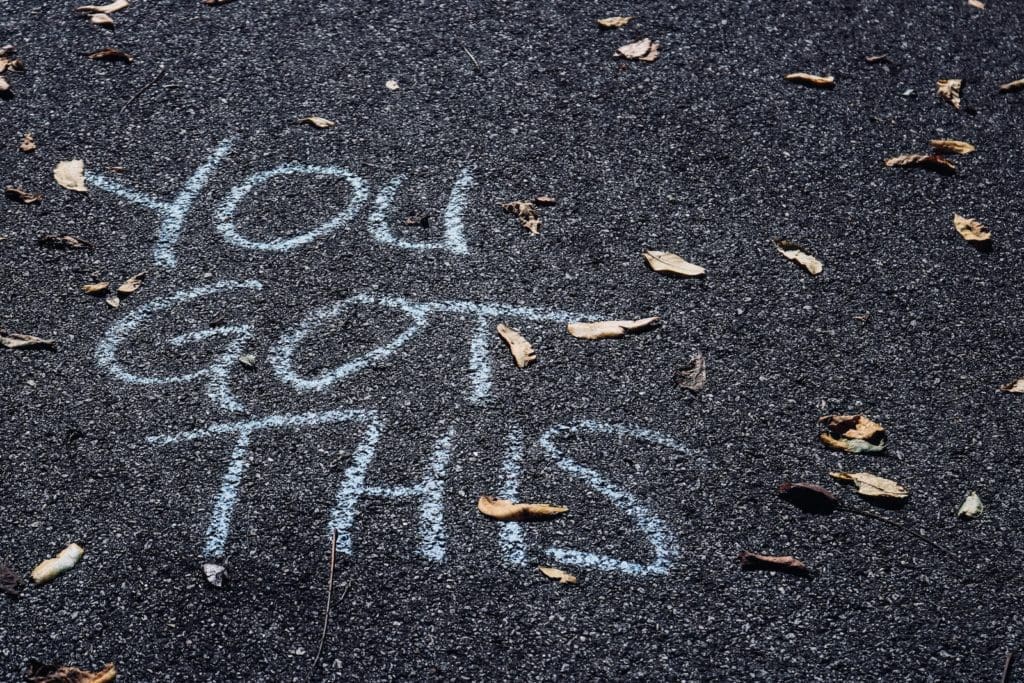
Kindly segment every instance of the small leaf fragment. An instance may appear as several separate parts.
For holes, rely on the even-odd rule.
[[[136,292],[142,285],[146,275],[146,271],[141,272],[132,276],[119,285],[116,290],[117,294],[124,296],[130,295]]]
[[[571,323],[567,325],[567,333],[574,337],[589,340],[596,340],[621,337],[630,332],[645,330],[661,320],[658,316],[654,316],[636,320],[615,320],[592,322]]]
[[[562,570],[556,568],[544,566],[538,566],[538,570],[548,578],[553,580],[557,580],[561,584],[577,584],[577,577]]]
[[[938,154],[905,154],[889,158],[885,160],[885,167],[918,167],[945,175],[951,175],[955,173],[956,166]]]
[[[75,250],[92,249],[93,245],[85,240],[72,235],[54,235],[48,234],[37,237],[37,243],[41,246],[50,248]]]
[[[985,3],[981,0],[967,0],[967,4],[972,7],[981,10],[987,9]]]
[[[932,139],[929,144],[938,152],[941,153],[962,154],[961,155],[972,153],[977,150],[975,146],[967,142],[951,139]]]
[[[767,570],[798,574],[807,574],[809,571],[805,564],[793,556],[773,556],[741,551],[738,558],[741,567],[746,570]]]
[[[1023,377],[1003,385],[999,387],[999,391],[1006,393],[1017,393],[1024,394],[1024,377]]]
[[[106,281],[84,284],[80,287],[82,291],[88,294],[102,294],[106,292],[110,283]]]
[[[41,202],[43,198],[43,194],[32,193],[14,186],[6,186],[4,189],[4,194],[9,200],[29,205]]]
[[[385,82],[385,88],[391,91],[395,91],[399,90],[400,86],[397,80],[390,79]]]
[[[847,472],[829,472],[832,478],[843,483],[854,483],[857,487],[857,493],[866,497],[896,500],[902,500],[908,498],[909,492],[895,481],[864,472],[853,473]]]
[[[786,258],[800,265],[812,275],[816,276],[823,271],[823,265],[821,261],[804,251],[802,247],[793,242],[783,239],[774,239],[773,241],[778,251]]]
[[[31,579],[37,584],[44,584],[56,578],[74,567],[84,554],[84,549],[76,543],[72,543],[65,548],[56,556],[43,561],[32,570]]]
[[[102,61],[119,61],[125,63],[131,63],[135,60],[131,55],[119,49],[106,47],[86,55],[88,59]]]
[[[10,85],[7,80],[0,76],[0,93],[9,92],[10,90]],[[0,70],[0,73],[2,73],[2,70]]]
[[[32,153],[37,149],[37,145],[31,132],[29,132],[24,134],[23,138],[19,146],[19,150],[24,153]]]
[[[119,297],[116,292],[110,292],[105,299],[105,303],[112,308],[117,309],[120,307],[121,301]]]
[[[937,82],[937,91],[938,95],[950,103],[955,109],[960,110],[961,98],[962,79],[942,79]]]
[[[631,16],[613,16],[595,20],[598,26],[605,29],[620,28],[627,25],[635,17]]]
[[[541,195],[534,198],[534,203],[539,206],[552,206],[557,204],[557,199],[554,197],[546,195]]]
[[[317,116],[308,116],[299,120],[299,123],[305,123],[320,129],[331,128],[337,124],[334,121]]]
[[[966,240],[970,242],[989,242],[991,239],[991,231],[975,219],[962,216],[958,214],[954,213],[953,218],[954,229]]]
[[[91,14],[89,19],[90,23],[107,28],[113,28],[115,24],[114,20],[107,14],[101,13]]]
[[[543,503],[516,503],[508,500],[500,499],[490,496],[480,496],[478,500],[478,509],[483,515],[502,521],[515,521],[551,518],[567,512],[569,508]]]
[[[54,179],[60,186],[73,191],[80,192],[88,192],[84,178],[84,162],[80,159],[60,161],[54,169],[53,174]]]
[[[128,8],[129,4],[128,0],[116,0],[105,5],[85,5],[77,7],[75,11],[97,14],[110,14]]]
[[[25,584],[21,577],[9,567],[0,560],[0,592],[10,597],[15,598],[19,597],[24,588]]]
[[[803,72],[795,72],[784,75],[784,79],[788,81],[821,88],[833,88],[835,80],[833,76],[823,76],[811,74]]]
[[[700,392],[704,387],[706,383],[706,364],[703,354],[697,352],[690,360],[687,366],[677,370],[674,376],[674,380],[677,386],[688,391],[695,393]]]
[[[536,360],[536,354],[531,344],[517,331],[509,327],[502,323],[497,324],[497,331],[502,338],[508,345],[518,368],[525,368]]]
[[[839,507],[839,501],[837,497],[826,489],[818,485],[810,483],[791,483],[787,482],[780,485],[778,490],[780,497],[789,502],[803,511],[815,514],[829,514]]]
[[[1000,92],[1005,93],[1012,93],[1024,89],[1024,78],[1019,79],[1002,84],[999,87]]]
[[[239,356],[238,360],[245,367],[250,369],[255,368],[257,361],[257,357],[253,354],[244,354]]]
[[[869,64],[875,64],[884,62],[888,61],[888,54],[876,54],[874,55],[869,55],[865,56],[865,61]]]
[[[642,253],[650,269],[658,273],[682,277],[697,277],[704,276],[706,271],[703,267],[688,262],[676,254],[664,251],[649,250]]]
[[[648,38],[644,38],[620,47],[616,51],[615,56],[627,59],[648,62],[654,62],[659,56],[660,44]]]
[[[204,563],[202,567],[206,580],[211,585],[218,588],[222,587],[225,576],[225,567],[219,564],[211,563]]]
[[[43,664],[36,660],[29,660],[25,676],[28,683],[110,683],[115,680],[117,673],[114,663],[107,663],[101,670],[92,672],[69,666],[61,666],[57,664]]]
[[[8,331],[0,327],[0,346],[10,349],[46,347],[51,348],[55,347],[55,342],[49,339],[45,339],[31,335]]]
[[[972,519],[979,517],[984,510],[984,506],[980,497],[975,491],[970,491],[967,495],[964,501],[957,511],[957,516]]]
[[[884,427],[866,416],[859,414],[857,415],[835,415],[823,416],[818,420],[826,426],[826,431],[819,434],[819,439],[830,448],[856,454],[863,453],[878,453],[884,451],[886,447],[887,437]]]
[[[516,216],[519,220],[521,226],[526,229],[532,234],[536,235],[540,233],[541,221],[533,203],[525,201],[514,201],[500,204],[500,206],[506,213],[510,213]]]

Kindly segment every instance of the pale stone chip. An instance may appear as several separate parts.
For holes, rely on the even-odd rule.
[[[958,510],[957,515],[964,518],[973,519],[978,517],[982,514],[984,507],[979,495],[974,491],[970,491],[962,504]]]
[[[385,82],[385,86],[388,90],[395,91],[399,89],[399,84],[396,80],[390,79]]]

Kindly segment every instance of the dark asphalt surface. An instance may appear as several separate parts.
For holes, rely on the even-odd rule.
[[[204,367],[225,344],[222,338],[175,350],[167,338],[214,324],[252,324],[253,371],[231,367],[230,388],[254,418],[310,411],[376,409],[387,424],[367,476],[374,487],[419,481],[438,437],[455,430],[443,490],[444,562],[418,556],[419,505],[365,497],[352,530],[353,553],[337,555],[335,604],[315,680],[999,680],[1006,651],[1022,647],[1022,397],[994,391],[1024,373],[1024,232],[1020,225],[1024,95],[1000,95],[996,85],[1023,76],[1024,5],[994,0],[981,12],[960,1],[817,0],[626,3],[236,2],[212,8],[193,0],[140,0],[116,15],[113,33],[91,25],[66,3],[0,0],[0,43],[14,43],[28,70],[8,77],[14,96],[0,101],[0,181],[46,194],[40,206],[0,201],[0,327],[54,338],[56,351],[0,351],[0,557],[23,574],[74,540],[87,554],[70,574],[0,604],[0,680],[18,680],[29,657],[95,668],[113,660],[126,681],[301,681],[309,675],[323,619],[328,561],[327,521],[360,434],[349,425],[257,433],[223,556],[230,580],[218,591],[203,580],[204,536],[232,448],[230,434],[159,447],[145,439],[242,419],[211,403],[201,381],[159,386],[127,385],[98,365],[95,350],[110,327],[151,301],[215,281],[257,279],[263,290],[203,298],[154,317],[125,344],[133,369],[163,375]],[[537,346],[538,363],[519,371],[495,336],[491,394],[480,404],[466,400],[472,317],[448,315],[385,361],[321,392],[302,393],[282,383],[265,360],[309,311],[360,292],[426,301],[460,300],[665,319],[655,331],[600,343],[573,340],[555,323],[507,320]],[[244,177],[288,162],[342,166],[366,181],[371,199],[341,230],[291,252],[264,253],[227,244],[216,230],[215,209]],[[563,440],[566,454],[631,495],[666,524],[678,551],[667,576],[636,576],[551,562],[542,549],[555,544],[650,563],[652,548],[629,516],[545,458],[535,442],[549,427],[584,420],[633,425],[671,435],[691,452],[593,433]],[[60,189],[50,176],[58,160],[84,158],[87,169],[168,201],[222,140],[236,141],[188,212],[174,268],[154,263],[155,213],[94,187],[87,196]],[[904,509],[880,512],[949,548],[955,559],[885,525],[853,515],[807,516],[774,496],[781,481],[817,481],[864,507],[826,475],[838,468],[890,476],[912,490]],[[273,179],[241,203],[236,223],[255,239],[297,235],[341,210],[350,194],[344,180],[292,176]],[[566,504],[569,516],[526,528],[527,565],[507,565],[495,523],[476,513],[476,495],[501,492],[507,435],[520,428],[525,446],[520,497]],[[367,225],[373,195],[394,176],[404,174],[389,221],[416,240],[435,230],[461,168],[473,176],[464,218],[468,255],[401,249],[372,240]],[[333,367],[398,334],[403,319],[366,306],[307,339],[294,364],[308,376]],[[816,443],[818,415],[864,411],[890,430],[888,456],[844,456]],[[953,176],[882,168],[884,157],[921,150],[936,136],[969,140],[978,147]],[[78,290],[94,271],[117,282],[143,269],[145,286],[116,311]],[[644,248],[674,251],[709,270],[704,280],[674,280],[650,273],[639,256]],[[738,569],[740,550],[795,555],[812,567],[811,578]],[[539,194],[558,197],[533,238],[495,204]],[[708,388],[692,397],[672,385],[672,372],[698,350],[708,357]],[[973,250],[951,228],[953,211],[978,218],[994,230],[992,251]],[[816,279],[775,253],[774,235],[799,242],[826,264]],[[662,57],[650,65],[612,59],[616,47],[644,36],[661,42]],[[59,252],[36,245],[38,234],[66,232],[93,242],[94,252]],[[826,92],[783,81],[790,70],[834,74],[837,87]],[[965,79],[961,112],[934,96],[936,78]],[[973,488],[988,506],[977,521],[957,520],[954,510]],[[134,54],[131,65],[89,61],[82,55],[109,45]],[[580,576],[577,587],[548,582],[533,567],[554,563]],[[625,29],[600,31],[593,19],[617,13],[639,17]],[[400,219],[426,210],[436,218],[421,234]],[[325,131],[291,123],[308,114],[338,121]],[[40,144],[34,155],[16,149],[27,130]],[[166,75],[120,114],[128,99],[158,74]],[[867,65],[864,55],[888,52],[891,63]]]

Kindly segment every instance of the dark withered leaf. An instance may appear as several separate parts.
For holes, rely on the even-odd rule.
[[[808,574],[810,570],[799,560],[792,556],[772,556],[742,551],[739,555],[739,561],[742,568],[748,570],[770,570],[802,575]]]
[[[687,366],[681,368],[676,371],[674,379],[677,386],[694,393],[700,392],[704,387],[706,383],[706,366],[703,354],[697,352],[690,360]]]
[[[4,196],[12,201],[19,202],[23,204],[32,204],[40,202],[43,198],[42,194],[28,192],[20,188],[13,186],[5,186],[4,191]]]
[[[123,51],[110,47],[98,50],[87,55],[88,59],[106,61],[119,61],[125,63],[131,63],[134,58],[129,54]]]
[[[25,585],[23,579],[9,567],[0,561],[0,592],[13,598],[19,597]]]
[[[72,235],[44,235],[37,238],[37,243],[41,246],[59,249],[92,249],[93,245],[87,241]]]
[[[781,484],[778,490],[780,497],[804,511],[815,514],[829,514],[839,507],[839,501],[837,497],[826,489],[818,485],[810,483],[786,483]]]
[[[46,664],[31,658],[28,662],[25,677],[29,683],[109,683],[115,680],[117,673],[115,666],[111,663],[106,664],[102,669],[94,672],[87,671],[71,666],[64,666],[57,664]]]

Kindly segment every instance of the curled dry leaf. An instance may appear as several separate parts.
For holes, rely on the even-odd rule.
[[[13,186],[6,186],[4,190],[4,194],[9,200],[29,205],[41,202],[43,198],[42,194],[28,192],[20,188]]]
[[[784,78],[789,81],[821,88],[833,88],[835,80],[833,76],[823,76],[811,74],[803,72],[795,72],[784,75]]]
[[[534,198],[534,203],[539,206],[552,206],[557,204],[557,199],[554,197],[546,195],[541,195]]]
[[[111,17],[107,14],[101,13],[92,14],[89,19],[90,23],[101,26],[105,28],[114,28],[115,23]]]
[[[999,391],[1006,393],[1019,393],[1024,394],[1024,378],[1020,378],[1012,382],[1003,385],[999,387]]]
[[[866,497],[896,500],[905,500],[910,493],[895,481],[864,472],[853,473],[847,472],[829,472],[832,478],[843,483],[854,483],[857,487],[857,493]]]
[[[955,109],[960,110],[961,98],[962,79],[944,79],[937,81],[937,91],[938,95],[950,103]]]
[[[15,598],[19,597],[24,588],[25,584],[21,577],[3,562],[0,562],[0,592],[10,597]]]
[[[536,360],[536,354],[531,344],[517,331],[509,327],[502,323],[497,324],[497,331],[502,338],[508,345],[515,360],[516,364],[519,368],[525,368],[530,364]]]
[[[972,153],[976,150],[975,146],[967,142],[950,139],[932,139],[929,144],[939,153],[964,154],[968,154]]]
[[[31,153],[38,149],[32,133],[29,132],[25,133],[19,146],[19,150],[24,153]]]
[[[84,175],[84,162],[79,159],[60,161],[54,169],[53,174],[54,179],[60,186],[73,191],[80,192],[88,192],[85,182]]]
[[[991,231],[975,219],[962,216],[954,212],[953,219],[954,228],[966,241],[979,243],[982,242],[989,242],[991,239]]]
[[[299,120],[299,123],[304,123],[320,129],[330,128],[336,125],[334,121],[324,118],[316,116],[308,116]]]
[[[84,549],[76,543],[71,543],[56,556],[43,561],[32,570],[31,577],[36,584],[44,584],[56,578],[74,567],[84,554]]]
[[[129,4],[128,0],[116,0],[104,5],[85,5],[76,8],[76,11],[98,14],[110,14],[128,8]]]
[[[43,235],[37,238],[37,242],[40,246],[59,249],[81,250],[82,249],[92,249],[93,245],[85,240],[71,235]]]
[[[619,47],[615,54],[618,57],[646,62],[654,62],[659,56],[660,45],[646,37],[642,39]]]
[[[213,563],[204,563],[202,567],[206,580],[211,585],[218,588],[222,587],[225,576],[225,567],[221,565]]]
[[[521,226],[526,229],[534,235],[539,234],[541,224],[541,220],[536,212],[536,208],[533,203],[525,201],[513,201],[500,204],[500,206],[506,213],[510,213],[518,217]]]
[[[839,501],[837,497],[825,488],[812,483],[791,483],[787,482],[780,485],[778,490],[780,497],[803,511],[816,514],[829,514],[839,507]]]
[[[1005,93],[1012,93],[1024,89],[1024,78],[1001,84],[999,87],[1000,92]]]
[[[679,369],[675,373],[674,380],[677,386],[694,393],[701,391],[704,387],[706,382],[706,364],[703,354],[697,352],[690,360],[687,366]]]
[[[918,167],[945,175],[951,175],[955,173],[956,169],[955,165],[945,159],[941,155],[935,154],[906,154],[889,158],[885,160],[885,167]]]
[[[651,269],[658,273],[682,277],[699,277],[705,275],[705,268],[688,262],[679,256],[670,252],[649,250],[642,253]]]
[[[613,16],[595,20],[598,26],[605,29],[618,28],[626,26],[635,17],[629,16]]]
[[[516,503],[508,500],[500,499],[490,496],[480,496],[478,500],[478,508],[480,512],[489,517],[502,521],[518,521],[550,518],[567,512],[569,508],[543,503]]]
[[[792,556],[772,556],[742,551],[738,557],[741,568],[748,570],[768,570],[799,574],[807,574],[809,570],[804,563]]]
[[[548,578],[553,580],[557,580],[561,584],[577,584],[577,577],[562,570],[556,568],[543,566],[538,566],[538,570]]]
[[[82,291],[88,294],[96,295],[105,293],[109,287],[110,282],[103,281],[102,282],[88,283],[81,286]]]
[[[878,453],[884,451],[886,447],[887,437],[884,427],[863,415],[830,415],[819,418],[819,422],[824,424],[826,431],[819,434],[819,439],[830,448],[856,454],[863,453]]]
[[[11,349],[44,347],[51,348],[55,347],[55,342],[52,340],[5,330],[0,327],[0,346]]]
[[[125,296],[133,294],[141,287],[147,273],[143,271],[129,278],[119,285],[116,291],[119,295]]]
[[[574,337],[589,340],[596,340],[621,337],[630,332],[645,330],[661,320],[658,316],[650,317],[631,321],[627,320],[615,320],[584,323],[570,323],[567,327],[567,332]]]
[[[786,258],[800,265],[812,275],[817,275],[821,273],[823,269],[823,265],[821,261],[807,253],[797,244],[788,240],[782,239],[774,239],[773,241],[778,251]]]
[[[26,675],[27,683],[110,683],[116,679],[117,671],[113,663],[106,664],[101,670],[92,672],[69,666],[62,666],[55,664],[43,664],[35,660],[29,660]]]
[[[88,59],[103,61],[119,61],[125,63],[132,63],[134,59],[131,55],[121,50],[107,47],[88,54],[86,55]]]
[[[983,513],[984,507],[979,495],[974,491],[970,491],[967,495],[964,501],[957,511],[957,516],[972,519],[979,517]]]

